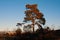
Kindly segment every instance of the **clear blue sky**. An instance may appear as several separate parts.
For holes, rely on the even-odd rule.
[[[60,0],[0,0],[0,29],[3,30],[11,28],[10,29],[12,28],[16,28],[16,23],[18,22],[22,22],[24,17],[24,11],[26,10],[25,7],[26,4],[38,4],[38,6],[39,10],[43,13],[45,18],[46,18],[46,25],[50,25],[48,26],[53,25],[57,26],[55,28],[55,29],[60,28],[59,25],[60,27],[60,17],[59,19],[60,15]]]

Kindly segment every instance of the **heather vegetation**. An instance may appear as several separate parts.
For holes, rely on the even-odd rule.
[[[2,35],[2,37],[0,34],[0,40],[60,40],[60,30],[49,30],[48,28],[46,29],[40,28],[42,29],[38,29],[34,32],[27,32],[21,33],[21,31],[22,30],[18,29],[14,32],[12,33],[10,32]]]

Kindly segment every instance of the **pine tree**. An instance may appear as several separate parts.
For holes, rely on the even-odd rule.
[[[26,9],[28,9],[25,12],[24,22],[28,22],[28,21],[31,21],[32,22],[33,32],[34,32],[34,26],[35,24],[40,25],[39,27],[43,27],[40,24],[43,24],[44,25],[45,24],[45,21],[46,21],[45,18],[43,17],[44,15],[39,10],[38,11],[37,4],[32,4],[32,5],[28,4],[26,5]],[[36,20],[38,20],[36,21]],[[41,23],[39,24],[39,23]]]

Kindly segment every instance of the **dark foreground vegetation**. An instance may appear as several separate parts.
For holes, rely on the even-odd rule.
[[[60,30],[54,30],[42,29],[38,30],[40,29],[36,30],[36,32],[31,32],[21,33],[21,31],[17,29],[16,31],[17,32],[12,35],[9,35],[7,32],[4,36],[6,37],[0,37],[0,40],[60,40]]]

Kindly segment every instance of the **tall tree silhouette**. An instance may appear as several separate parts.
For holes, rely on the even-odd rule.
[[[33,32],[34,32],[34,26],[36,23],[37,25],[43,24],[44,25],[45,24],[45,18],[43,17],[44,15],[39,11],[37,7],[37,4],[32,4],[32,5],[28,4],[26,5],[26,8],[27,10],[25,12],[24,22],[28,22],[28,21],[31,21],[33,26],[32,27],[33,27]],[[38,24],[39,22],[40,24]],[[42,26],[40,26],[41,28]],[[37,21],[36,20],[37,20]],[[36,22],[35,21],[36,21]]]

